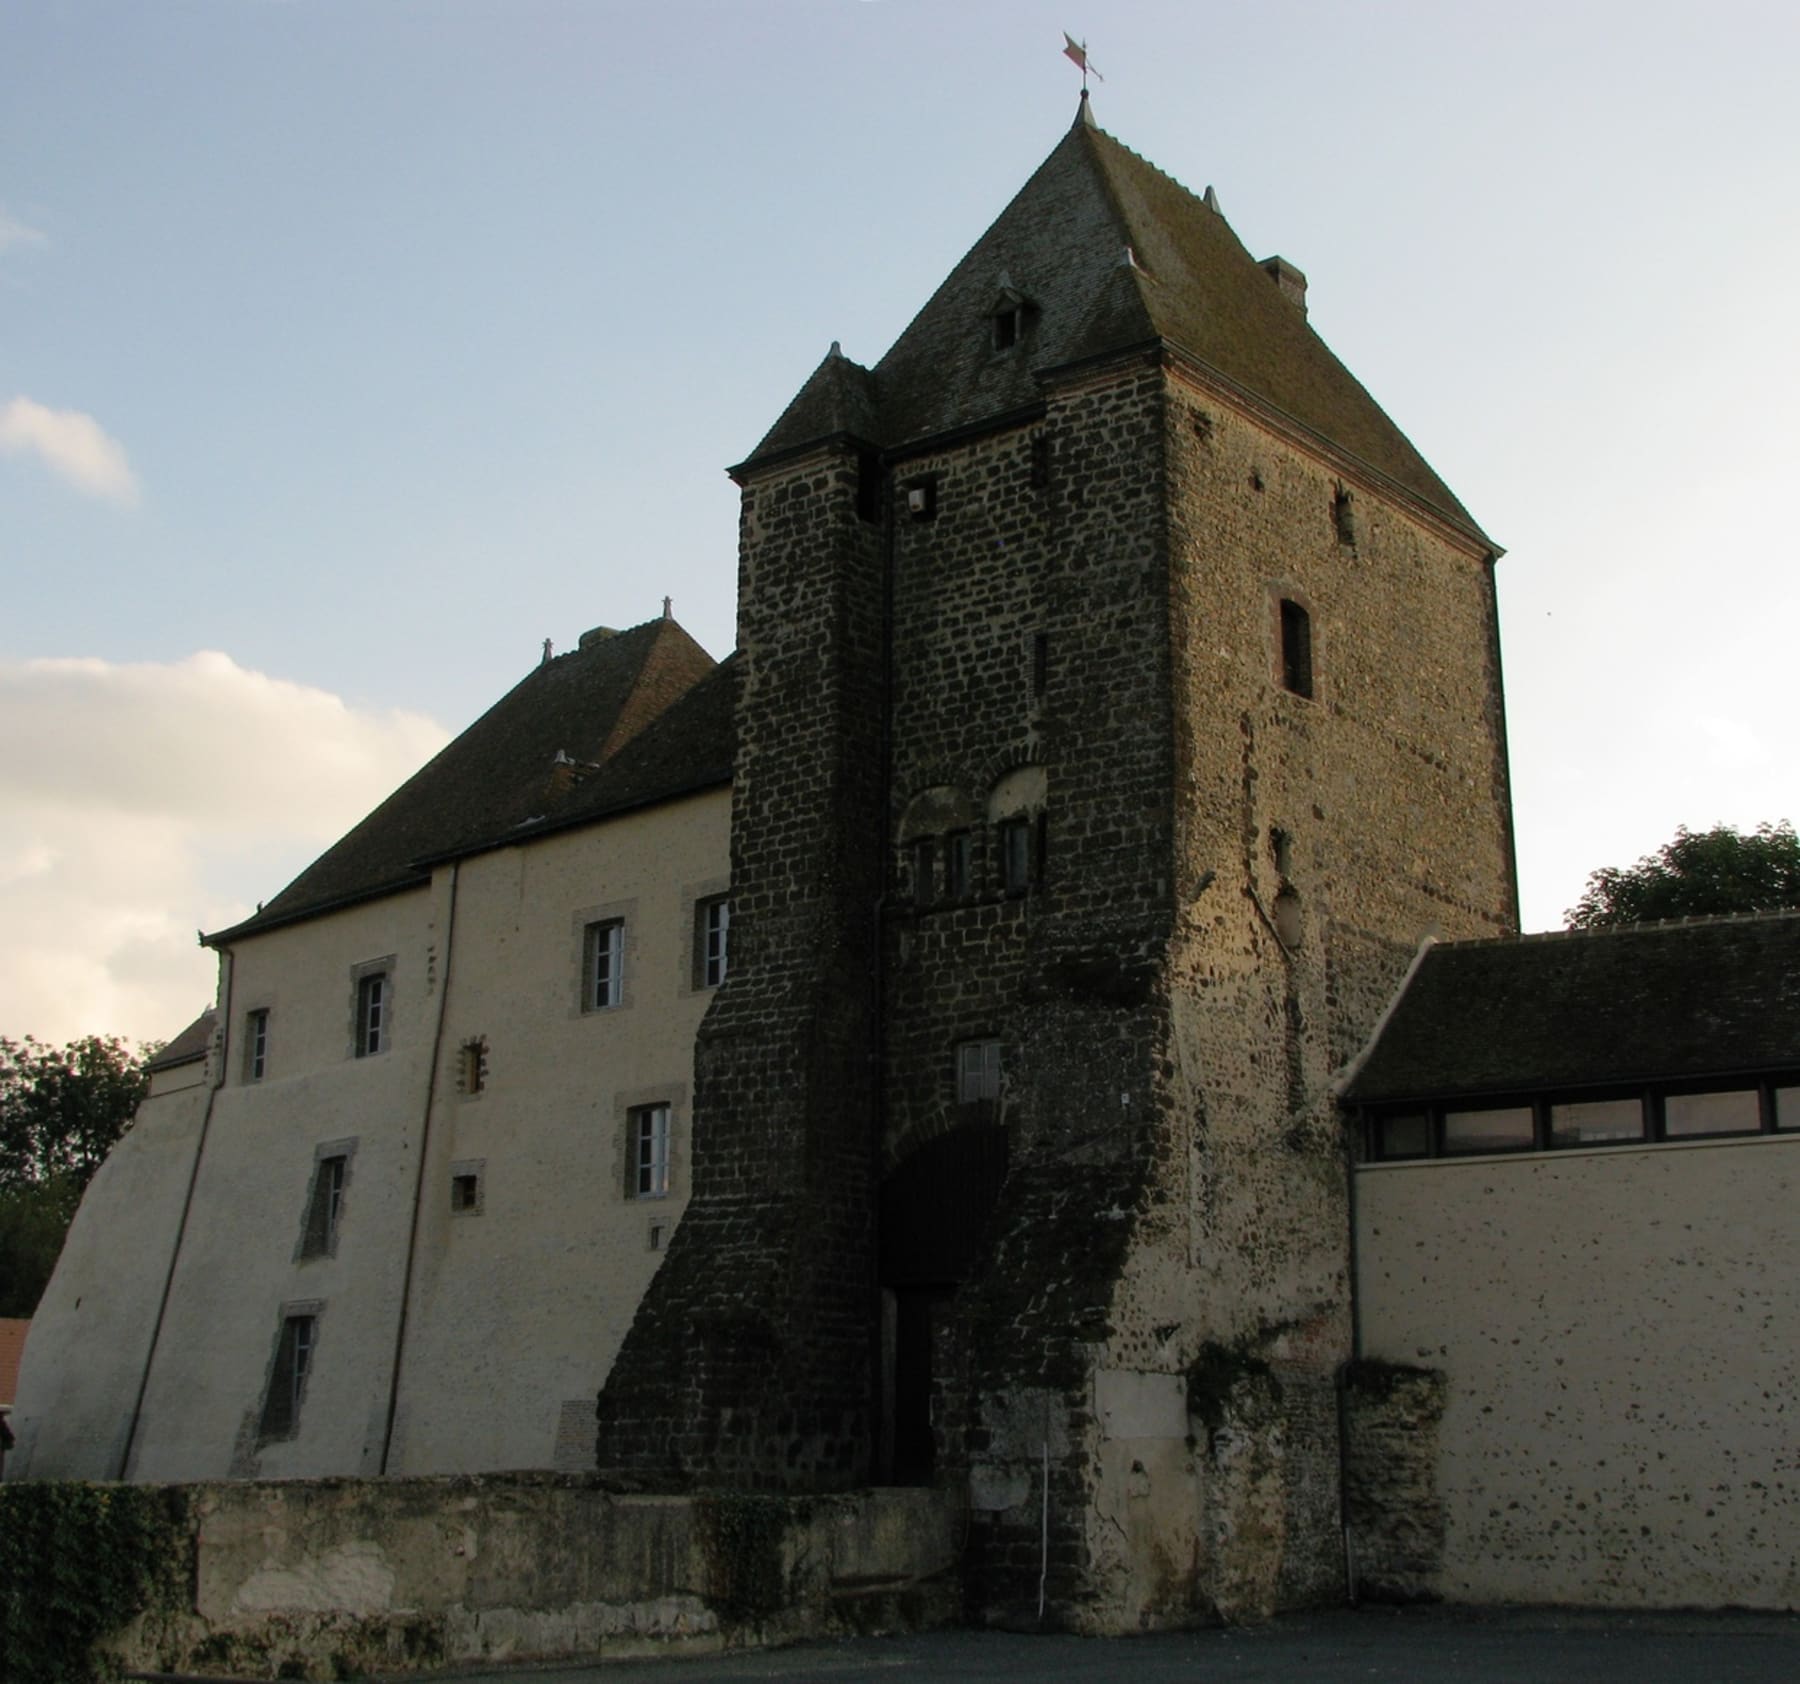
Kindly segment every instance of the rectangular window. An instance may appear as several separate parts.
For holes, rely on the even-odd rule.
[[[1711,1135],[1758,1132],[1761,1126],[1759,1096],[1755,1089],[1668,1095],[1664,1102],[1664,1137],[1670,1139],[1700,1137]]]
[[[259,1429],[259,1440],[267,1441],[292,1437],[297,1432],[302,1398],[316,1343],[316,1317],[310,1314],[288,1314],[283,1320]]]
[[[968,831],[952,833],[945,838],[945,895],[953,901],[967,897],[971,878],[971,836]]]
[[[1644,1139],[1643,1105],[1639,1097],[1552,1104],[1550,1110],[1551,1145],[1558,1147],[1588,1146]]]
[[[270,1014],[266,1008],[247,1012],[245,1020],[244,1080],[250,1083],[259,1082],[264,1078],[267,1068],[269,1022]]]
[[[1000,827],[1001,873],[1003,891],[1011,896],[1028,892],[1034,880],[1035,872],[1033,823],[1028,817],[1017,817],[1003,822]]]
[[[962,1104],[999,1098],[1001,1067],[1000,1043],[996,1038],[962,1043],[957,1050],[957,1100]]]
[[[590,923],[585,930],[583,1009],[589,1011],[617,1008],[623,1001],[624,948],[623,942],[624,924],[620,918]]]
[[[1425,1112],[1415,1112],[1382,1117],[1377,1124],[1377,1157],[1385,1161],[1429,1156],[1431,1148],[1430,1116]]]
[[[389,989],[387,973],[376,971],[360,976],[357,983],[355,1051],[358,1058],[377,1055],[387,1049],[389,1037]]]
[[[935,850],[933,840],[927,836],[915,840],[912,844],[913,897],[916,905],[925,906],[932,902],[935,885]]]
[[[728,967],[728,943],[730,920],[730,906],[727,896],[715,896],[697,901],[695,924],[695,986],[699,988],[715,988],[725,981]]]
[[[481,1207],[481,1195],[480,1178],[477,1173],[467,1172],[453,1175],[451,1179],[451,1194],[450,1207],[453,1214],[478,1214]]]
[[[1479,1110],[1445,1111],[1443,1149],[1446,1154],[1474,1154],[1529,1149],[1534,1144],[1534,1115],[1530,1105]]]
[[[1775,1125],[1778,1130],[1800,1130],[1800,1087],[1790,1086],[1776,1086],[1773,1091],[1775,1110]]]
[[[631,1154],[630,1196],[637,1198],[660,1198],[668,1195],[670,1188],[670,1124],[671,1108],[666,1102],[633,1108],[628,1112]]]
[[[1290,599],[1283,599],[1280,604],[1280,621],[1282,680],[1284,688],[1297,695],[1309,698],[1314,694],[1310,617],[1302,605]]]
[[[463,1042],[458,1051],[457,1085],[460,1093],[466,1097],[477,1095],[485,1088],[487,1061],[487,1045],[484,1038],[476,1037]]]
[[[338,1226],[347,1175],[348,1158],[346,1154],[332,1154],[318,1158],[315,1165],[300,1253],[302,1259],[331,1255],[335,1251]]]

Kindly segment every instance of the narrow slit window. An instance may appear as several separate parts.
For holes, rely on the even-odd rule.
[[[268,1044],[270,1012],[266,1009],[256,1009],[245,1014],[244,1080],[248,1083],[261,1082],[267,1073]]]
[[[1314,689],[1312,642],[1309,613],[1301,604],[1291,599],[1283,599],[1280,604],[1281,665],[1283,687],[1293,694],[1308,698],[1313,697]]]

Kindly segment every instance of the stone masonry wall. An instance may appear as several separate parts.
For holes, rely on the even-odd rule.
[[[662,1484],[692,1481],[771,1489],[840,1488],[867,1478],[872,1439],[870,1358],[873,1322],[872,966],[880,878],[881,551],[879,526],[857,517],[855,454],[828,450],[754,475],[744,486],[741,533],[739,746],[733,793],[730,970],[702,1025],[696,1054],[693,1198],[669,1253],[627,1336],[599,1404],[598,1462],[602,1470]]]
[[[172,1493],[187,1522],[157,1602],[100,1646],[109,1659],[140,1674],[237,1679],[387,1677],[460,1668],[696,1655],[856,1631],[908,1629],[942,1623],[954,1615],[955,1506],[929,1492],[867,1492],[828,1498],[619,1496],[587,1477],[511,1476],[195,1484]]]
[[[1268,1377],[1271,1401],[1250,1433],[1207,1434],[1196,1474],[1209,1510],[1227,1510],[1226,1547],[1200,1569],[1216,1606],[1257,1612],[1334,1595],[1342,1588],[1335,1376],[1350,1346],[1346,1153],[1329,1080],[1366,1039],[1421,937],[1494,935],[1516,926],[1491,573],[1481,547],[1174,370],[1165,415],[1171,520],[1170,582],[1174,692],[1177,930],[1171,956],[1173,1130],[1156,1235],[1138,1252],[1114,1340],[1120,1358],[1171,1369],[1195,1362],[1197,1337]],[[1282,683],[1280,602],[1298,601],[1310,615],[1314,694],[1294,695]],[[1265,1468],[1268,1488],[1240,1478],[1247,1458]]]
[[[895,466],[896,510],[909,484],[933,484],[935,518],[896,517],[892,873],[886,935],[884,1159],[890,1166],[958,1124],[1005,1128],[1010,1170],[977,1267],[938,1329],[934,1415],[940,1470],[973,1493],[966,1575],[971,1606],[988,1618],[1036,1624],[1041,1574],[1049,1619],[1076,1627],[1109,1622],[1093,1605],[1086,1515],[1093,1497],[1093,1367],[1160,1125],[1153,1073],[1166,1028],[1155,984],[1169,923],[1169,757],[1156,374],[1139,361],[1053,393],[1042,422],[967,441]],[[1036,884],[1009,895],[1000,857],[1006,791],[1042,789],[1026,814],[1042,856]],[[958,1104],[956,1047],[990,1037],[1000,1043],[1001,1095],[991,1106]],[[960,824],[971,835],[970,883],[955,894],[944,873],[945,835]],[[924,835],[936,844],[932,883],[918,884],[915,844]],[[935,824],[908,818],[931,793],[950,816]],[[1050,1481],[1048,1540],[1043,1532],[1043,1482]]]

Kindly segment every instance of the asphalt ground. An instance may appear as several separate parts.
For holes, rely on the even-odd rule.
[[[836,1684],[1006,1684],[1042,1680],[1062,1684],[1474,1684],[1800,1684],[1800,1616],[1747,1613],[1646,1613],[1436,1608],[1338,1610],[1284,1618],[1261,1626],[1107,1639],[953,1631],[819,1643],[710,1656],[438,1673],[435,1679],[460,1684],[753,1684],[767,1680],[832,1680]]]

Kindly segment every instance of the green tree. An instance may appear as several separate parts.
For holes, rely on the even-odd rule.
[[[111,1147],[128,1127],[149,1086],[145,1063],[155,1049],[135,1051],[117,1037],[87,1036],[58,1049],[27,1037],[20,1042],[0,1037],[0,1316],[30,1316],[47,1282],[84,1189]]]
[[[1680,827],[1673,840],[1628,868],[1603,868],[1592,873],[1578,903],[1565,914],[1570,929],[1631,925],[1661,919],[1800,908],[1800,841],[1791,822],[1765,823],[1749,834],[1721,825],[1700,833]]]

